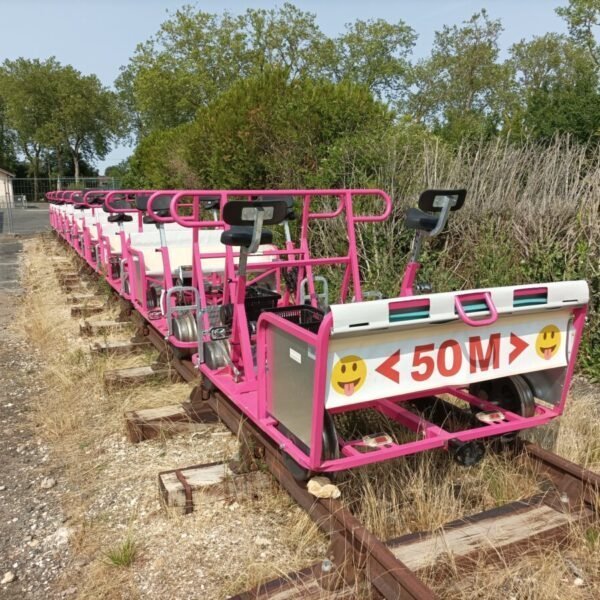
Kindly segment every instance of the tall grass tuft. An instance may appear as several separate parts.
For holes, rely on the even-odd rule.
[[[132,565],[137,555],[138,551],[135,541],[128,537],[128,538],[121,543],[109,549],[105,554],[105,562],[111,566],[120,567],[128,567]]]
[[[361,225],[356,237],[366,289],[377,289],[388,295],[398,294],[403,270],[409,254],[412,235],[403,225],[405,208],[415,205],[419,193],[426,188],[467,188],[468,194],[464,209],[452,216],[445,232],[424,246],[421,280],[431,282],[435,291],[562,280],[581,278],[588,281],[591,293],[590,311],[579,364],[592,377],[600,378],[600,146],[575,144],[569,137],[557,137],[549,146],[527,141],[519,146],[502,140],[464,144],[456,149],[441,144],[438,140],[403,134],[395,130],[391,134],[364,144],[354,144],[338,150],[335,165],[329,165],[331,171],[344,174],[339,184],[348,187],[378,187],[389,192],[395,201],[392,217],[385,223]],[[320,229],[311,241],[314,251],[338,252],[347,246],[346,230],[340,221],[316,221]],[[377,163],[377,169],[365,167]]]

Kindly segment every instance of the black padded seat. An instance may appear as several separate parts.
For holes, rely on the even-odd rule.
[[[233,246],[241,246],[248,247],[251,245],[253,234],[253,228],[248,226],[232,226],[229,230],[223,231],[221,235],[221,242],[226,245]],[[274,236],[270,230],[263,229],[261,233],[260,244],[271,244]]]
[[[436,226],[438,222],[438,217],[424,212],[416,208],[409,208],[406,214],[405,221],[406,226],[411,229],[420,229],[426,231],[432,231]]]
[[[124,222],[129,222],[133,221],[133,217],[130,215],[123,213],[116,213],[108,217],[107,221],[113,223]]]

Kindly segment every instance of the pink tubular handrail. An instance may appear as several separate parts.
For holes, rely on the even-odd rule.
[[[309,201],[319,196],[333,196],[339,198],[339,204],[335,211],[320,213],[308,213],[308,219],[331,219],[339,216],[355,196],[374,196],[380,198],[385,203],[385,211],[379,215],[364,215],[351,217],[354,222],[375,222],[387,220],[392,211],[392,201],[388,194],[379,189],[316,189],[312,190],[292,189],[284,190],[183,190],[176,193],[171,200],[171,214],[175,222],[187,227],[212,227],[225,225],[222,221],[209,221],[199,220],[193,217],[199,216],[199,207],[202,197],[221,195],[221,210],[224,203],[235,197],[243,197],[248,199],[273,196],[277,197],[284,196],[291,196],[304,198],[304,202]],[[180,215],[177,210],[180,204],[180,200],[185,197],[192,197],[192,203],[187,205],[192,207],[194,214],[190,216]]]
[[[469,294],[457,295],[455,298],[455,307],[458,314],[462,321],[469,326],[476,327],[491,325],[498,319],[498,313],[489,292],[485,292],[478,294]],[[488,308],[490,315],[486,318],[471,319],[466,313],[462,304],[462,301],[467,301],[469,300],[480,300],[484,301]]]

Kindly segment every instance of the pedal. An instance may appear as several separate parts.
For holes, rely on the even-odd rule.
[[[506,420],[506,419],[503,413],[499,411],[489,412],[482,412],[484,411],[476,413],[475,415],[478,420],[486,424],[497,424],[501,423]]]
[[[414,285],[414,287],[415,293],[420,294],[428,294],[432,293],[432,285],[429,283],[418,283]]]
[[[382,433],[367,435],[362,438],[363,445],[370,448],[388,447],[393,444],[393,439],[389,435]]]

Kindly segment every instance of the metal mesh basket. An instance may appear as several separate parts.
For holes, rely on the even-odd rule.
[[[247,290],[246,296],[244,301],[247,319],[249,321],[256,321],[263,310],[275,308],[281,296],[279,293],[257,286],[249,286]]]
[[[269,309],[265,312],[270,312],[276,314],[281,317],[294,323],[299,326],[316,334],[324,317],[323,311],[308,305],[298,305],[296,306],[280,307]]]

